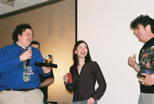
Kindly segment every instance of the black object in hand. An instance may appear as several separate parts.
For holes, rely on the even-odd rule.
[[[35,62],[35,66],[39,66],[40,67],[45,66],[46,67],[57,68],[57,64],[47,63],[45,63]]]
[[[153,74],[154,72],[154,70],[150,69],[142,68],[140,68],[140,70],[137,75],[137,76],[142,77],[146,77],[141,74],[142,73],[149,74]]]

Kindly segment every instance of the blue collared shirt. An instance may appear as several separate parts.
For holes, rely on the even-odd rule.
[[[30,89],[33,88],[40,87],[40,74],[44,76],[50,75],[52,73],[50,73],[46,75],[43,72],[42,68],[34,65],[35,62],[43,62],[44,60],[39,50],[35,48],[32,47],[32,57],[31,57],[29,65],[33,67],[32,68],[34,74],[31,75],[31,79],[30,82],[27,83],[23,81],[23,62],[21,61],[20,60],[19,56],[24,52],[22,48],[14,42],[12,45],[9,45],[4,47],[0,49],[0,91],[7,89],[21,89],[26,88]]]

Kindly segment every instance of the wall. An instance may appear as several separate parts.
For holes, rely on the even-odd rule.
[[[52,101],[63,102],[67,102],[71,103],[72,99],[72,94],[69,94],[66,90],[64,86],[63,79],[64,74],[66,74],[69,70],[69,68],[72,64],[72,51],[75,41],[75,0],[65,0],[60,2],[50,5],[36,9],[16,15],[6,18],[0,19],[0,47],[6,46],[7,45],[12,44],[12,34],[16,26],[17,25],[23,23],[28,23],[32,26],[34,33],[34,40],[36,40],[40,42],[41,46],[41,52],[43,57],[45,57],[45,55],[49,54],[53,55],[54,61],[52,61],[56,64],[58,64],[58,68],[57,69],[53,69],[55,79],[54,84],[50,85],[49,88],[49,100]]]
[[[78,7],[77,28],[78,28],[77,32],[77,36],[78,40],[85,40],[88,44],[90,49],[91,55],[93,60],[97,61],[101,68],[107,82],[107,89],[103,97],[99,100],[99,104],[137,104],[138,99],[139,95],[139,85],[137,77],[136,79],[136,74],[137,74],[130,66],[129,68],[127,61],[129,56],[136,54],[136,57],[138,57],[139,50],[143,44],[139,42],[137,38],[133,35],[133,33],[130,29],[130,22],[135,18],[141,14],[146,14],[154,18],[154,14],[153,12],[154,8],[153,3],[154,5],[154,0],[98,0],[78,0],[78,4],[77,2]]]

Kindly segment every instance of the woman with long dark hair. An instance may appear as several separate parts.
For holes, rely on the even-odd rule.
[[[73,59],[74,63],[73,64],[70,68],[70,74],[71,72],[73,82],[71,83],[69,83],[68,77],[67,73],[65,76],[64,74],[64,81],[66,89],[70,92],[74,92],[73,99],[73,104],[97,104],[97,100],[99,100],[104,93],[106,89],[106,82],[99,66],[97,63],[97,62],[92,61],[91,58],[88,46],[86,42],[82,40],[78,41],[77,41],[74,47],[73,52]],[[98,83],[98,87],[95,91],[95,86],[96,80]]]

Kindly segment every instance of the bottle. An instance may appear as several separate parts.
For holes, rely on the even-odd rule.
[[[69,83],[73,83],[72,77],[71,73],[67,73],[68,77]]]

